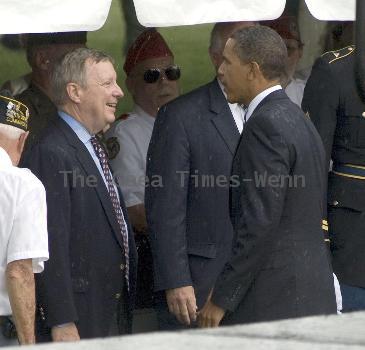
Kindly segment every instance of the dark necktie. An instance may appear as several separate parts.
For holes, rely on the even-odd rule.
[[[123,240],[124,251],[126,263],[125,268],[125,274],[127,282],[128,290],[129,288],[129,252],[128,239],[127,228],[123,213],[118,198],[114,185],[111,173],[109,168],[106,154],[100,143],[97,138],[94,136],[90,139],[96,154],[99,159],[106,181],[108,190],[121,232]]]

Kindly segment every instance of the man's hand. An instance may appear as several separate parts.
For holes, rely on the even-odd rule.
[[[210,296],[209,296],[208,300],[202,309],[198,313],[198,326],[201,328],[205,328],[218,327],[225,313],[225,310],[216,305],[210,300]]]
[[[80,340],[80,338],[76,325],[73,323],[68,323],[68,324],[60,326],[61,327],[52,327],[52,340],[55,342],[61,342],[76,341]]]
[[[178,288],[166,290],[166,298],[170,313],[174,314],[180,323],[187,325],[189,325],[196,320],[196,310],[197,312],[196,300],[194,290],[192,286],[187,286]]]

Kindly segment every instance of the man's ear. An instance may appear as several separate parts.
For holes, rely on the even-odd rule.
[[[254,80],[258,77],[262,75],[262,73],[260,67],[257,62],[254,61],[249,63],[249,67],[250,67],[247,74],[248,74],[248,79],[250,80]]]
[[[80,103],[81,101],[82,93],[81,88],[78,84],[74,83],[68,83],[66,87],[66,90],[69,97],[72,101],[76,103]]]
[[[17,151],[19,155],[21,155],[23,151],[25,143],[28,137],[29,133],[29,131],[22,133],[19,137],[17,147]]]
[[[218,69],[219,68],[221,59],[217,53],[211,50],[211,48],[209,48],[209,54],[211,61],[213,65],[216,69],[217,71]]]

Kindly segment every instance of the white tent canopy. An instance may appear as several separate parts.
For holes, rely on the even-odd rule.
[[[355,20],[356,6],[356,0],[305,0],[309,10],[314,17],[320,20],[331,20],[348,21]],[[357,0],[360,1],[365,1],[363,0]]]
[[[5,33],[53,32],[64,31],[91,31],[96,30],[103,26],[108,15],[111,3],[111,0],[0,0],[0,34]]]
[[[0,33],[50,32],[59,31],[75,31],[82,30],[91,31],[99,29],[105,23],[112,0],[0,0]],[[284,9],[286,0],[134,0],[138,19],[144,26],[156,26],[160,27],[241,20],[267,20],[279,17]],[[306,0],[309,9],[314,17],[323,20],[355,20],[355,0]]]
[[[278,18],[282,13],[285,6],[286,0],[157,0],[134,0],[137,16],[140,23],[146,26],[156,26],[160,27],[167,26],[186,25],[227,21],[244,20],[268,20]],[[307,6],[314,17],[321,20],[355,20],[355,0],[306,0]]]

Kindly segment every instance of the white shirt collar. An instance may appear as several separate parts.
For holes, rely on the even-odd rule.
[[[256,96],[250,103],[247,110],[246,117],[246,121],[248,120],[262,100],[268,96],[270,94],[275,91],[282,89],[281,85],[275,85],[263,91]]]
[[[1,147],[0,148],[0,168],[5,168],[12,167],[13,165],[10,157],[6,151]]]
[[[153,125],[155,120],[155,117],[152,116],[146,112],[143,108],[136,104],[135,103],[132,113],[134,113],[140,117],[141,117],[145,120],[150,124]]]

